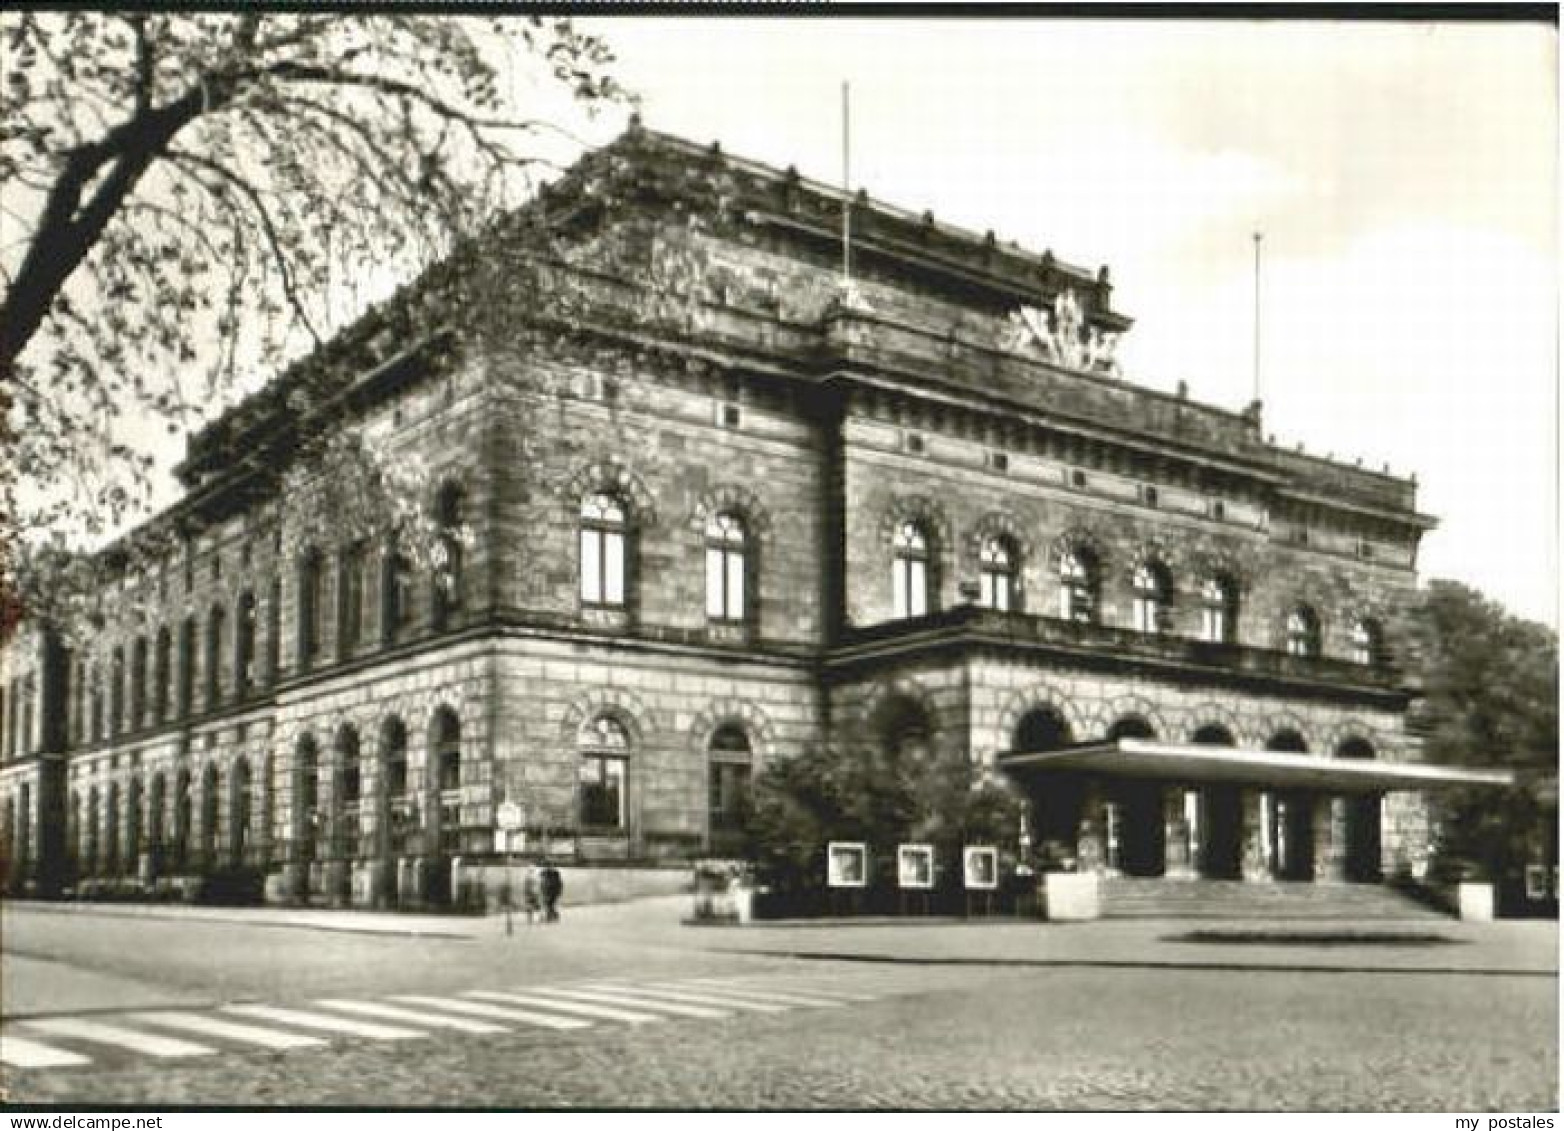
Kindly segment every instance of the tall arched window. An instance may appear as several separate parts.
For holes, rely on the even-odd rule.
[[[240,596],[236,610],[235,633],[235,663],[234,667],[235,697],[241,699],[247,696],[254,687],[255,679],[255,650],[257,619],[257,606],[253,592],[245,591]]]
[[[608,716],[599,716],[583,726],[578,736],[579,764],[580,825],[585,829],[603,831],[621,831],[628,827],[627,803],[629,736],[622,724]]]
[[[338,732],[336,747],[336,770],[333,793],[334,797],[333,829],[338,859],[355,860],[360,854],[361,805],[362,781],[358,733],[353,727],[344,725]]]
[[[124,868],[125,873],[133,873],[138,869],[140,853],[143,849],[142,817],[143,792],[140,777],[132,776],[126,789],[124,843],[125,847]]]
[[[280,578],[274,576],[270,582],[267,609],[267,622],[265,652],[265,662],[262,675],[263,680],[269,685],[275,683],[279,677],[280,673],[282,587]]]
[[[990,536],[982,542],[979,552],[979,604],[983,607],[1000,611],[1010,611],[1016,607],[1016,588],[1017,557],[1009,540],[1001,536]]]
[[[110,730],[117,735],[125,729],[125,699],[124,695],[126,674],[123,650],[119,645],[113,649],[111,658],[110,709]],[[26,740],[24,735],[24,752]]]
[[[229,850],[232,863],[239,865],[246,863],[253,837],[253,794],[251,770],[247,759],[242,757],[237,760],[231,775],[231,789],[229,839]]]
[[[902,618],[923,616],[930,611],[930,568],[931,554],[928,536],[922,527],[914,521],[904,521],[898,524],[893,539],[893,564],[892,591],[894,617]]]
[[[718,728],[712,735],[708,746],[709,760],[709,815],[710,829],[714,840],[742,832],[748,818],[753,755],[750,740],[743,727],[730,722]]]
[[[301,668],[306,668],[318,658],[323,636],[322,629],[324,572],[320,551],[312,547],[305,552],[300,562],[299,575],[297,649]]]
[[[94,741],[101,740],[106,737],[102,690],[99,675],[99,670],[95,664],[89,675],[89,724],[88,739]]]
[[[1285,626],[1285,651],[1293,656],[1315,657],[1320,654],[1320,630],[1318,618],[1309,605],[1301,604],[1292,609],[1288,614]]]
[[[178,653],[178,683],[177,704],[180,717],[187,717],[193,709],[196,625],[194,617],[187,617],[180,625]]]
[[[448,482],[442,486],[435,500],[435,522],[439,529],[433,585],[433,609],[435,626],[442,628],[448,625],[454,612],[461,607],[464,588],[464,549],[462,540],[464,517],[464,491],[458,483]]]
[[[381,740],[382,773],[381,778],[384,801],[383,822],[385,851],[393,857],[405,854],[414,821],[414,813],[409,793],[407,734],[405,726],[400,719],[392,717],[384,724]]]
[[[443,708],[437,713],[434,735],[434,761],[438,794],[438,842],[442,853],[453,853],[460,850],[463,831],[461,801],[462,769],[461,734],[460,723],[455,713],[448,708]]]
[[[1158,634],[1168,631],[1171,623],[1171,578],[1165,566],[1157,561],[1146,561],[1137,565],[1132,576],[1132,626],[1141,633]]]
[[[625,507],[614,496],[604,493],[589,495],[583,502],[580,511],[580,593],[583,604],[590,606],[623,607],[626,602],[627,521]]]
[[[84,865],[89,874],[97,874],[101,867],[102,861],[100,854],[100,826],[99,791],[95,785],[88,790],[85,817]]]
[[[190,775],[188,769],[181,767],[176,777],[173,822],[173,835],[171,847],[175,868],[182,868],[188,863],[192,808]]]
[[[162,772],[158,772],[153,775],[148,791],[146,831],[146,840],[148,851],[153,855],[155,867],[162,865],[161,856],[165,840],[166,779]]]
[[[412,601],[411,585],[412,571],[408,558],[398,549],[394,540],[383,556],[381,592],[381,622],[383,643],[390,645],[406,632],[411,623]]]
[[[747,614],[746,595],[747,551],[745,526],[740,517],[727,511],[711,515],[706,527],[706,575],[707,613],[710,620],[738,622],[745,620]]]
[[[111,782],[107,787],[105,797],[104,868],[104,872],[109,875],[117,875],[120,871],[122,857],[121,852],[120,793],[118,783]]]
[[[1381,662],[1383,651],[1382,633],[1377,622],[1369,618],[1360,618],[1353,623],[1351,630],[1351,657],[1354,662],[1363,665],[1375,665]]]
[[[314,739],[306,734],[299,742],[296,753],[293,780],[293,830],[296,856],[300,863],[309,863],[317,858],[317,839],[320,834],[320,823],[318,781],[318,755]]]
[[[164,722],[169,716],[171,682],[172,644],[169,630],[165,626],[159,628],[156,639],[153,668],[153,710],[154,720],[159,723]]]
[[[353,654],[363,637],[366,547],[360,540],[344,547],[339,555],[337,618],[337,649],[339,657],[345,658]]]
[[[203,774],[202,784],[200,835],[200,865],[209,868],[216,864],[217,848],[219,844],[220,797],[221,783],[219,772],[215,764],[208,764]]]
[[[129,729],[134,730],[143,726],[146,721],[146,691],[148,671],[148,645],[145,637],[137,637],[132,646],[129,694]]]
[[[209,618],[207,629],[205,685],[205,705],[209,711],[219,704],[222,689],[221,668],[222,641],[224,629],[225,614],[221,605],[214,605]]]
[[[1094,554],[1083,546],[1064,551],[1061,556],[1059,569],[1061,618],[1080,623],[1095,623],[1098,615],[1098,564]]]
[[[22,753],[30,753],[38,747],[34,724],[34,713],[37,700],[37,683],[34,675],[30,672],[23,680],[21,714]]]
[[[1201,588],[1201,623],[1200,638],[1204,641],[1215,643],[1232,643],[1236,632],[1236,588],[1231,579],[1222,575],[1212,575],[1203,580]]]

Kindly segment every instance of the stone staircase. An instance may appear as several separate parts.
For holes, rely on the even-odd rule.
[[[1382,884],[1287,882],[1253,882],[1200,879],[1153,879],[1107,877],[1101,882],[1102,912],[1105,918],[1264,920],[1302,920],[1348,922],[1391,921],[1449,922],[1450,917]]]

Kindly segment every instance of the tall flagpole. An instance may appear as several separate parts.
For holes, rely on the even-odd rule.
[[[1254,273],[1253,354],[1253,402],[1258,403],[1261,397],[1261,248],[1263,236],[1259,231],[1252,234],[1254,249]]]
[[[841,90],[842,148],[842,184],[843,196],[842,219],[842,280],[844,289],[849,288],[851,283],[851,213],[850,164],[850,90],[848,81],[843,81]]]

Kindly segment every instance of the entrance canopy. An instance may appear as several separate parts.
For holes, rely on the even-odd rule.
[[[1141,739],[1123,738],[1088,743],[1044,752],[1008,751],[997,756],[1000,768],[1013,772],[1071,771],[1110,776],[1172,780],[1195,783],[1218,782],[1339,793],[1365,793],[1463,786],[1506,786],[1514,783],[1509,771],[1471,769],[1418,763],[1402,763],[1208,745],[1168,743]]]

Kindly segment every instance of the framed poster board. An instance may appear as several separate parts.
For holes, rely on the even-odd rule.
[[[969,890],[995,890],[998,885],[998,872],[997,849],[990,847],[969,847],[963,849],[963,863],[964,887]]]
[[[867,846],[861,842],[829,842],[827,848],[827,885],[832,888],[862,888],[867,886]]]
[[[921,844],[898,845],[898,885],[900,889],[928,890],[934,887],[934,850],[931,845]]]

